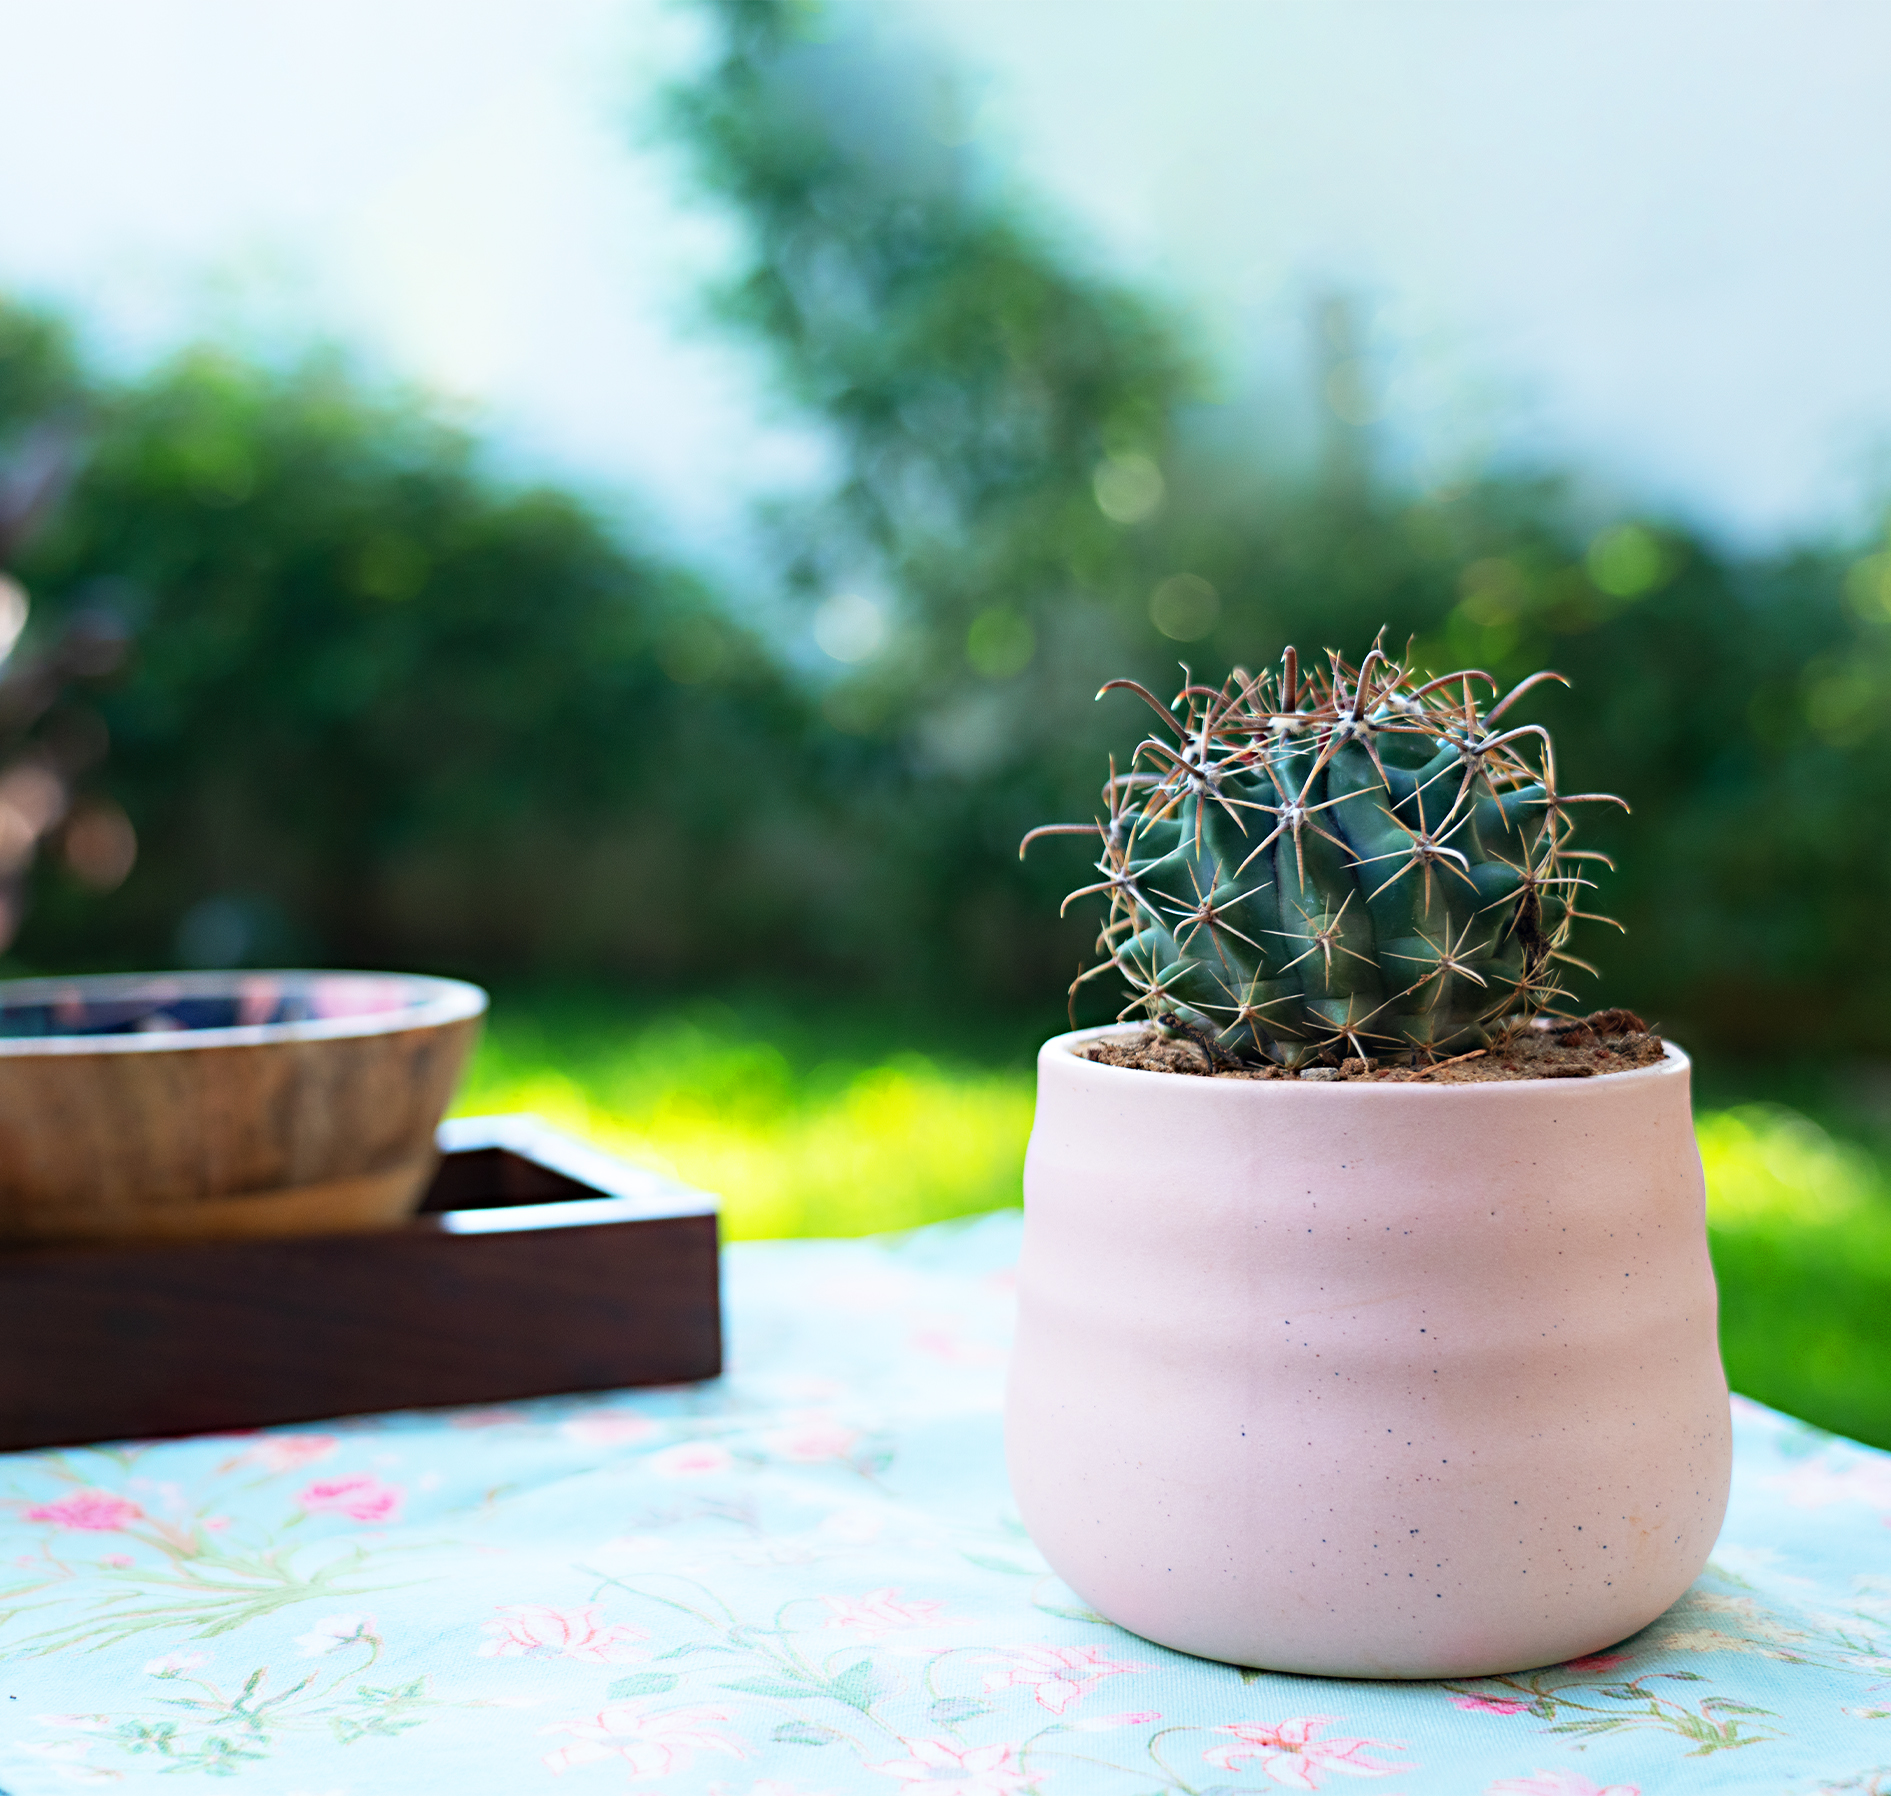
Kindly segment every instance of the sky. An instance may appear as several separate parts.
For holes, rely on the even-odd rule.
[[[1891,268],[1891,112],[1882,95],[1891,11],[1849,0],[1581,0],[923,0],[931,21],[962,55],[991,69],[994,124],[1033,179],[1097,227],[1128,266],[1159,273],[1205,309],[1239,365],[1266,363],[1286,309],[1325,286],[1371,301],[1388,361],[1384,409],[1445,454],[1482,445],[1572,459],[1630,496],[1677,507],[1736,537],[1766,537],[1851,517],[1891,432],[1891,364],[1880,319]]]
[[[1375,406],[1421,480],[1481,453],[1573,465],[1625,503],[1671,510],[1749,545],[1853,523],[1891,443],[1891,369],[1878,318],[1891,273],[1891,109],[1881,99],[1891,16],[1876,0],[1641,0],[847,0],[882,28],[926,37],[964,67],[978,144],[1082,251],[1161,292],[1197,319],[1236,393],[1304,380],[1309,307],[1324,292],[1354,295],[1370,331]],[[738,555],[753,500],[821,477],[821,440],[774,399],[762,363],[700,324],[695,293],[730,252],[726,225],[691,206],[649,125],[650,94],[701,49],[688,8],[643,0],[0,0],[0,286],[75,307],[102,354],[131,365],[193,335],[340,337],[387,371],[438,388],[525,466],[625,503],[646,530],[713,564]]]
[[[666,73],[687,66],[700,41],[684,14],[650,0],[171,0],[0,0],[0,288],[73,306],[102,354],[132,366],[196,335],[229,335],[261,347],[322,337],[355,345],[382,371],[432,387],[500,438],[516,466],[565,478],[633,510],[643,528],[714,561],[757,493],[818,476],[820,443],[770,406],[760,366],[700,327],[696,292],[728,255],[728,234],[680,203],[674,163],[650,144],[649,97]]]

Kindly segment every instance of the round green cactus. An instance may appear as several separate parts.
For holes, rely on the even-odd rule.
[[[1070,896],[1106,895],[1110,912],[1097,946],[1107,958],[1078,982],[1115,967],[1134,990],[1126,1015],[1141,1011],[1166,1032],[1192,1036],[1219,1062],[1302,1064],[1321,1057],[1412,1052],[1423,1058],[1479,1046],[1561,1000],[1560,968],[1582,966],[1565,948],[1594,853],[1570,848],[1570,806],[1609,795],[1559,793],[1548,732],[1504,717],[1522,693],[1557,674],[1536,673],[1484,710],[1477,694],[1496,683],[1476,669],[1426,679],[1374,647],[1356,669],[1329,651],[1327,668],[1304,675],[1291,648],[1278,671],[1255,678],[1237,668],[1220,689],[1188,683],[1168,707],[1133,680],[1106,685],[1140,695],[1168,727],[1140,743],[1126,773],[1111,769],[1104,817],[1089,825],[1048,825],[1024,837],[1073,832],[1101,838],[1100,879]]]

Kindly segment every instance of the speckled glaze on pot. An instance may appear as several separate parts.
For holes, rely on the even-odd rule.
[[[1156,1642],[1208,1658],[1292,1672],[1424,1679],[1513,1672],[1595,1652],[1649,1624],[1679,1597],[1704,1565],[1726,1509],[1732,1446],[1685,1056],[1605,1077],[1455,1085],[1202,1079],[1105,1066],[1073,1053],[1095,1030],[1055,1038],[1042,1048],[1005,1432],[1013,1489],[1029,1531],[1059,1576],[1108,1619]]]

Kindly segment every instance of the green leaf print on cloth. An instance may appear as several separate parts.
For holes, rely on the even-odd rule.
[[[0,1789],[9,1795],[243,1787],[263,1796],[566,1796],[1254,1796],[1373,1787],[1390,1796],[1657,1796],[1660,1792],[1891,1796],[1891,1459],[1737,1400],[1734,1500],[1709,1573],[1655,1626],[1590,1658],[1514,1677],[1412,1685],[1289,1677],[1188,1659],[1112,1628],[1051,1574],[1020,1529],[1005,1482],[999,1420],[1018,1218],[1004,1214],[879,1241],[742,1243],[726,1253],[730,1373],[699,1387],[358,1419],[253,1434],[0,1456]]]

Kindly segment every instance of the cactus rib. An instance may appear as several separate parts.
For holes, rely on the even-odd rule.
[[[1339,1053],[1417,1056],[1480,1047],[1564,1000],[1562,968],[1592,970],[1567,949],[1591,867],[1608,857],[1569,847],[1574,804],[1622,801],[1606,794],[1560,794],[1549,733],[1538,723],[1499,723],[1520,697],[1560,674],[1539,671],[1496,698],[1497,682],[1482,669],[1424,676],[1374,644],[1356,668],[1330,650],[1321,669],[1287,648],[1278,669],[1256,677],[1237,667],[1218,689],[1188,681],[1169,706],[1138,681],[1111,680],[1097,694],[1129,690],[1161,717],[1167,733],[1144,736],[1125,773],[1112,760],[1103,816],[1088,824],[1041,825],[1023,838],[1079,833],[1099,841],[1098,878],[1064,900],[1104,895],[1109,910],[1095,946],[1102,958],[1076,985],[1114,967],[1132,988],[1123,1016],[1144,1013],[1164,1032],[1195,1039],[1214,1063],[1301,1065]]]

